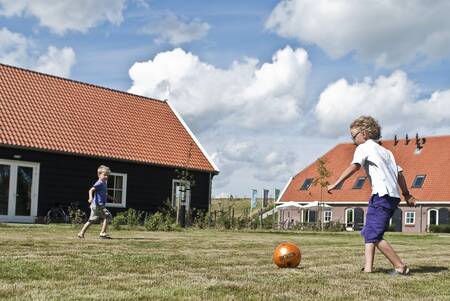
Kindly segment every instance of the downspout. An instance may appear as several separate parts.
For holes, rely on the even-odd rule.
[[[423,216],[422,209],[422,205],[420,205],[420,232],[422,232],[422,228],[423,226],[422,222]]]
[[[213,179],[212,173],[209,173],[209,186],[208,203],[208,212],[210,212],[211,208],[211,204],[212,188],[212,177]]]

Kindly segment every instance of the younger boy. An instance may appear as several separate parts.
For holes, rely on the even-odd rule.
[[[112,219],[112,215],[105,207],[107,199],[107,179],[111,172],[110,168],[106,166],[103,165],[99,166],[97,171],[98,175],[98,180],[89,191],[89,197],[88,201],[90,205],[91,212],[89,220],[85,224],[82,229],[78,234],[78,238],[83,238],[86,231],[93,222],[98,220],[99,218],[103,218],[102,229],[101,227],[100,238],[104,239],[108,239],[112,238],[106,232],[108,224]]]
[[[372,272],[375,250],[375,246],[379,249],[393,265],[394,269],[390,274],[395,275],[408,275],[409,269],[386,240],[383,239],[384,232],[388,229],[390,220],[400,201],[400,196],[397,184],[399,185],[406,202],[410,206],[415,206],[416,200],[409,192],[401,169],[396,163],[393,154],[376,142],[381,136],[381,130],[379,125],[375,119],[369,116],[361,116],[354,121],[350,126],[350,131],[352,139],[357,146],[354,155],[353,160],[349,167],[344,171],[334,184],[328,186],[328,192],[336,188],[340,183],[344,181],[363,166],[370,181],[372,188],[372,194],[370,199],[366,216],[366,222],[361,232],[365,242],[365,266],[363,270],[366,272]]]

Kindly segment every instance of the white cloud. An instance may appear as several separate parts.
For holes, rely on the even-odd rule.
[[[166,42],[174,46],[200,39],[206,36],[210,28],[209,24],[196,19],[190,21],[181,19],[172,13],[167,13],[156,21],[145,27],[141,32],[157,36],[155,41],[158,43]]]
[[[448,15],[450,8],[450,1],[431,1],[414,0],[408,1],[407,5],[402,1],[317,0],[313,1],[297,0],[284,0],[275,7],[266,23],[266,27],[285,37],[295,38],[303,42],[317,45],[333,58],[339,58],[353,52],[361,59],[381,67],[394,67],[411,62],[418,58],[425,58],[429,60],[445,58],[450,56],[450,19]]]
[[[64,77],[69,77],[71,69],[75,62],[75,53],[72,48],[66,47],[59,49],[53,46],[49,46],[47,52],[43,54],[39,54],[33,41],[18,33],[11,32],[6,28],[2,28],[0,31],[0,62],[5,64],[27,68],[42,72]]]
[[[319,122],[319,128],[322,134],[329,136],[348,134],[349,125],[353,119],[361,115],[372,115],[378,119],[383,129],[383,137],[392,138],[394,134],[412,133],[431,134],[440,133],[450,126],[450,111],[446,108],[450,107],[450,90],[436,91],[428,98],[419,98],[420,89],[415,83],[408,79],[407,74],[402,71],[395,71],[389,77],[381,76],[374,80],[367,78],[362,82],[348,83],[346,79],[341,79],[329,85],[321,94],[315,110],[316,117]]]
[[[18,33],[11,32],[6,28],[2,28],[0,31],[0,61],[5,64],[14,65],[22,65],[22,63],[27,63],[28,58],[27,49],[31,46],[29,41],[22,35]]]
[[[37,64],[35,68],[36,70],[41,72],[55,75],[59,75],[65,77],[69,77],[71,68],[75,63],[75,53],[72,48],[66,47],[62,49],[58,49],[54,46],[50,46],[47,53],[39,57]]]
[[[271,62],[258,67],[258,61],[254,59],[248,59],[244,62],[235,62],[227,69],[219,69],[212,65],[202,62],[198,57],[179,48],[170,51],[157,54],[154,59],[146,62],[136,63],[130,68],[129,73],[133,83],[128,92],[163,99],[168,98],[197,131],[201,131],[214,126],[238,126],[246,128],[271,128],[292,122],[300,117],[305,106],[305,86],[311,67],[306,51],[299,49],[294,50],[288,46],[274,54]]]
[[[162,99],[168,98],[194,131],[222,172],[214,180],[215,191],[224,193],[240,191],[244,191],[249,187],[256,187],[276,181],[283,183],[295,170],[298,165],[296,144],[288,134],[292,129],[297,127],[305,112],[309,110],[305,95],[306,83],[312,67],[305,50],[286,47],[274,53],[271,61],[259,64],[258,60],[250,58],[243,62],[234,62],[228,69],[221,69],[200,60],[200,58],[179,48],[158,54],[152,60],[134,64],[128,71],[133,82],[129,92]],[[226,191],[229,184],[236,188],[232,191]]]
[[[75,1],[69,0],[60,0],[56,1],[50,0],[0,0],[0,15],[9,16],[33,16],[37,18],[42,26],[47,27],[55,33],[62,34],[70,30],[75,31],[84,32],[102,22],[106,21],[115,24],[120,24],[123,20],[122,12],[125,6],[126,0],[79,0]]]

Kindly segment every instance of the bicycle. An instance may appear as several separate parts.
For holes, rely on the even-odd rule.
[[[56,202],[53,207],[49,209],[43,221],[48,224],[51,223],[68,223],[70,222],[74,224],[81,224],[86,222],[87,218],[86,213],[79,208],[79,201],[74,201],[76,202],[71,202],[69,206],[63,206]]]
[[[63,206],[56,202],[53,207],[50,208],[47,213],[44,219],[44,222],[48,224],[51,223],[65,223],[69,222],[69,216],[66,212]]]

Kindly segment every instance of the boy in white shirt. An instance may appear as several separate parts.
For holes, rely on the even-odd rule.
[[[372,186],[372,194],[370,199],[366,216],[366,222],[361,232],[365,240],[365,266],[363,270],[366,272],[372,272],[375,251],[375,247],[379,249],[393,265],[394,269],[390,274],[395,275],[408,275],[409,269],[403,262],[388,242],[383,239],[384,232],[388,229],[390,220],[396,209],[400,201],[400,196],[397,184],[399,185],[406,202],[410,206],[415,206],[417,200],[409,193],[401,167],[397,166],[395,159],[392,153],[377,143],[381,136],[381,129],[375,118],[368,116],[362,116],[353,121],[350,127],[350,131],[352,139],[357,146],[352,162],[348,168],[344,171],[334,184],[328,186],[328,192],[336,188],[340,183],[344,181],[363,166]]]

